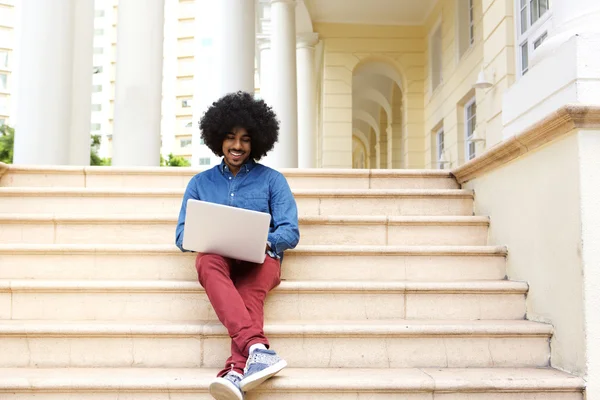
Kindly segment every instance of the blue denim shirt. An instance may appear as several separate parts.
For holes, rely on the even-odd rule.
[[[176,231],[176,244],[182,251],[186,251],[182,246],[187,204],[188,198],[252,210],[271,214],[271,223],[268,237],[268,241],[274,254],[269,255],[282,258],[285,250],[294,248],[298,244],[299,236],[297,205],[285,177],[279,172],[250,160],[243,165],[235,177],[223,161],[219,165],[195,175],[189,182],[184,195]]]

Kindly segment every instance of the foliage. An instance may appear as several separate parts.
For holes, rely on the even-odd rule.
[[[0,128],[0,161],[7,164],[11,164],[13,162],[14,148],[14,142],[15,132],[14,128],[10,127],[6,125],[2,125]]]
[[[101,158],[98,154],[99,149],[101,144],[101,135],[91,135],[91,140],[90,165],[95,166],[111,166],[111,158]]]
[[[160,166],[181,167],[188,167],[191,165],[189,161],[184,158],[180,156],[175,156],[171,153],[170,153],[167,160],[165,160],[161,153],[160,160]]]

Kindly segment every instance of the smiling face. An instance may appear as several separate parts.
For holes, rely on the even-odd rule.
[[[239,171],[241,166],[247,161],[250,156],[251,150],[251,138],[246,129],[238,127],[233,129],[232,132],[228,133],[223,141],[222,148],[225,162],[234,175]]]

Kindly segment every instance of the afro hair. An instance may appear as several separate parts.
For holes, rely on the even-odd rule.
[[[227,94],[212,104],[201,119],[200,124],[201,136],[204,142],[215,155],[223,156],[222,146],[226,135],[236,128],[240,127],[245,129],[251,137],[251,151],[250,158],[258,161],[270,151],[278,140],[279,128],[279,123],[273,110],[262,100],[254,98],[250,93],[240,92]]]

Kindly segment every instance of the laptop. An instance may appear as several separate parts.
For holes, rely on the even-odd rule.
[[[271,214],[196,200],[190,198],[187,203],[183,243],[184,249],[202,253],[216,254],[237,260],[261,264],[265,261],[265,252],[271,219]]]

